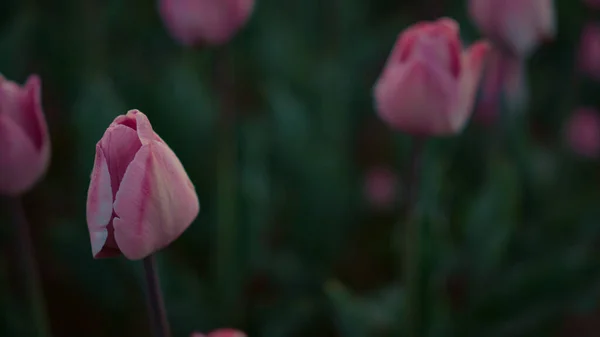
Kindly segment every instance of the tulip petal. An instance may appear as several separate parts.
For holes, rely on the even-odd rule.
[[[215,330],[209,333],[207,337],[244,337],[248,336],[244,333],[238,330],[229,328],[225,328],[221,329]]]
[[[19,125],[7,114],[0,114],[0,191],[7,195],[17,195],[22,193],[31,188],[39,178],[41,170],[46,168],[39,163],[40,157],[36,148],[31,139]]]
[[[415,60],[412,64],[399,66],[389,70],[396,72],[380,80],[375,88],[376,101],[382,118],[395,127],[409,133],[416,134],[435,134],[442,135],[452,133],[447,115],[450,107],[455,104],[457,86],[453,78],[441,68]]]
[[[86,213],[92,249],[92,253],[95,258],[105,256],[100,256],[102,251],[105,247],[108,239],[109,233],[108,227],[113,213],[113,195],[111,187],[111,179],[107,162],[103,151],[100,145],[97,145],[94,166],[91,176],[91,180],[88,192],[87,205]]]
[[[117,191],[128,166],[134,158],[136,153],[142,145],[135,130],[122,124],[118,124],[110,127],[105,133],[100,142],[102,150],[110,160],[108,164],[109,175],[111,179],[112,193],[116,194]]]
[[[164,143],[157,141],[152,141],[142,146],[127,169],[117,193],[114,205],[115,217],[113,221],[115,239],[122,253],[131,260],[141,259],[166,246],[182,234],[197,216],[199,209],[199,204],[195,190],[183,167],[171,149]]]
[[[470,46],[463,54],[462,58],[463,70],[459,84],[460,90],[459,99],[454,109],[454,113],[450,114],[451,118],[451,124],[453,128],[458,129],[464,126],[472,111],[478,86],[481,76],[484,64],[490,50],[490,45],[486,42],[480,41]]]

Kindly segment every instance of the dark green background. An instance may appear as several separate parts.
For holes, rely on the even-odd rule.
[[[197,188],[202,210],[198,218],[179,240],[158,255],[167,308],[175,337],[232,325],[260,337],[403,336],[403,288],[398,282],[391,239],[404,197],[400,188],[396,209],[383,212],[372,209],[363,192],[364,176],[372,166],[386,165],[401,173],[406,169],[410,138],[393,132],[378,120],[372,106],[371,89],[398,33],[410,23],[445,15],[458,19],[466,45],[480,36],[467,16],[466,1],[420,0],[259,0],[250,22],[228,47],[235,79],[237,157],[230,177],[217,176],[218,141],[222,135],[217,127],[218,101],[212,79],[214,59],[224,50],[182,48],[169,37],[158,15],[156,2],[148,0],[0,0],[0,72],[21,84],[31,72],[41,75],[43,86],[43,103],[52,136],[52,165],[45,179],[24,198],[32,225],[54,337],[149,336],[140,263],[118,259],[92,260],[85,218],[85,203],[96,143],[114,117],[136,107],[148,115],[156,131],[177,153]],[[429,141],[425,154],[419,209],[423,216],[425,293],[427,337],[598,336],[600,330],[581,330],[596,320],[600,295],[600,174],[597,161],[575,157],[564,144],[562,126],[575,106],[600,104],[599,85],[575,72],[575,55],[582,26],[597,15],[575,0],[557,0],[558,34],[555,41],[542,47],[528,62],[530,105],[504,126],[483,127],[472,122],[461,136]],[[0,225],[0,336],[21,336],[29,322],[12,290],[16,285],[11,226]],[[234,218],[236,241],[225,246],[232,262],[223,268],[227,282],[216,281],[218,211]],[[234,184],[236,198],[217,198],[224,179]]]

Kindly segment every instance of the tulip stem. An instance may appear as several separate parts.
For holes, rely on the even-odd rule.
[[[147,286],[147,295],[150,323],[152,326],[153,333],[155,337],[170,337],[171,335],[165,307],[162,292],[160,286],[159,276],[156,265],[156,261],[154,253],[143,260],[145,277]]]
[[[32,321],[28,325],[34,332],[34,336],[47,337],[51,336],[42,288],[36,260],[30,226],[27,220],[20,196],[7,199],[8,212],[12,214],[12,221],[16,235],[16,256],[19,261],[18,268],[19,277],[28,308]]]
[[[425,140],[415,137],[411,146],[411,151],[409,159],[409,164],[405,179],[406,199],[404,206],[403,214],[405,219],[404,240],[404,249],[403,274],[405,279],[406,299],[406,310],[407,314],[405,318],[406,325],[409,337],[419,337],[423,335],[423,304],[422,300],[423,284],[421,269],[421,265],[422,253],[421,255],[422,242],[420,222],[418,221],[417,210],[418,193],[420,184],[420,174],[425,143]]]

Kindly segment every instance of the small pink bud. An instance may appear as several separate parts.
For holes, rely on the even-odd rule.
[[[193,333],[190,337],[246,337],[248,336],[244,333],[238,330],[227,328],[223,328],[225,329],[220,329],[212,331],[212,332],[207,335],[202,334],[197,332]]]
[[[218,45],[228,42],[233,36],[247,21],[253,9],[254,4],[254,0],[160,0],[160,12],[164,22],[173,37],[182,44],[190,46],[204,43]]]
[[[199,203],[195,190],[182,165],[174,153],[162,139],[154,132],[147,116],[137,110],[131,110],[125,115],[118,116],[108,128],[96,146],[96,153],[87,200],[87,219],[94,258],[104,258],[122,254],[129,259],[134,260],[141,259],[168,245],[183,233],[196,217],[199,211]]]
[[[453,135],[462,130],[471,112],[484,61],[490,47],[484,42],[477,42],[464,52],[459,36],[459,25],[452,19],[444,18],[433,22],[423,22],[413,25],[400,34],[390,55],[383,71],[374,88],[376,108],[380,117],[394,128],[416,135]]]
[[[9,195],[17,195],[26,192],[37,182],[46,171],[49,163],[50,155],[50,141],[48,131],[41,104],[41,80],[35,75],[30,76],[24,86],[20,87],[15,83],[7,80],[0,74],[0,194]]]
[[[476,25],[496,44],[521,57],[525,57],[534,51],[540,43],[554,38],[556,28],[555,15],[552,0],[469,0],[469,12]]]
[[[583,72],[596,79],[600,80],[600,25],[595,23],[587,24],[582,33],[579,57],[579,64],[580,68]]]
[[[393,207],[396,198],[397,186],[397,177],[394,171],[386,167],[376,167],[371,169],[367,172],[364,186],[367,199],[372,206],[378,209],[388,209]]]
[[[567,141],[572,150],[579,155],[586,157],[595,158],[600,154],[600,117],[599,112],[592,108],[579,108],[573,112],[573,114],[566,125],[566,135]]]
[[[519,59],[513,55],[502,53],[498,48],[492,48],[489,54],[488,60],[486,64],[481,87],[480,101],[478,102],[474,118],[479,122],[487,125],[494,124],[498,119],[501,106],[506,105],[511,108],[517,107],[525,101],[526,92],[525,85],[523,60]]]

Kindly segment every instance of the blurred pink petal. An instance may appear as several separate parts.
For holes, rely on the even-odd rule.
[[[254,4],[254,0],[160,0],[160,13],[167,27],[174,38],[184,45],[196,45],[204,43],[209,44],[223,44],[229,41],[233,36],[247,21],[253,9]]]
[[[566,128],[566,136],[568,144],[575,153],[585,157],[596,158],[600,153],[600,116],[598,110],[591,108],[579,108],[573,112],[571,118],[567,121]]]
[[[551,0],[469,0],[469,11],[473,20],[482,31],[486,35],[496,44],[506,50],[520,57],[525,57],[532,53],[539,44],[554,37],[556,28],[555,11]]]
[[[35,75],[30,76],[25,85],[21,87],[14,83],[7,80],[0,75],[0,194],[9,195],[16,195],[24,193],[32,187],[46,171],[50,161],[50,141],[46,123],[41,106],[41,83],[39,78]]]
[[[451,135],[461,131],[470,115],[483,64],[488,48],[486,43],[478,42],[464,52],[459,37],[458,23],[450,19],[444,18],[433,22],[422,22],[409,27],[399,36],[382,73],[374,87],[374,92],[376,108],[381,118],[394,128],[414,135]]]
[[[583,29],[579,54],[579,65],[581,70],[588,75],[600,81],[600,24],[594,23],[590,23]]]
[[[246,337],[248,336],[244,333],[238,330],[228,328],[224,328],[222,329],[214,330],[207,335],[197,332],[192,333],[190,337]]]
[[[375,167],[368,171],[365,178],[364,190],[368,201],[374,208],[381,209],[388,209],[393,208],[397,195],[398,181],[396,173],[388,167]]]
[[[199,204],[195,189],[175,154],[153,130],[146,116],[137,110],[131,110],[126,115],[117,117],[109,127],[96,147],[96,158],[88,192],[87,217],[94,258],[103,258],[122,254],[133,260],[141,259],[168,245],[183,233],[199,213]]]

